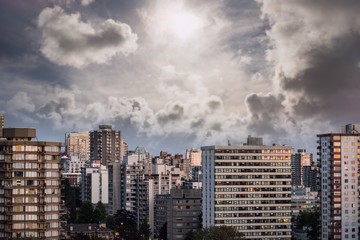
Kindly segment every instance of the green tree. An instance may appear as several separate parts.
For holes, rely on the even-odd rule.
[[[93,207],[91,202],[89,201],[84,201],[80,208],[78,218],[78,223],[92,223],[93,221]]]
[[[64,193],[65,206],[68,211],[69,214],[65,217],[68,223],[75,223],[77,218],[77,208],[81,206],[81,202],[79,198],[80,195],[80,191],[79,187],[71,187],[70,183],[68,179],[64,179],[64,181],[62,181],[62,183],[64,187],[63,193]]]
[[[236,230],[236,228],[231,226],[227,226],[223,225],[224,226],[214,226],[207,228],[199,229],[192,234],[190,232],[187,236],[187,240],[225,240],[234,239],[236,240],[240,239],[244,239],[244,235]]]
[[[120,238],[123,238],[127,240],[136,240],[141,239],[139,231],[137,229],[135,218],[135,217],[131,212],[124,210],[118,210],[116,214],[114,215],[115,223],[115,231],[119,233],[120,234]]]
[[[139,227],[139,232],[142,240],[143,239],[149,239],[151,235],[151,231],[150,226],[147,221],[143,221]]]
[[[97,204],[97,205],[93,212],[93,222],[96,223],[100,223],[105,222],[107,215],[106,209],[104,204],[100,201]]]
[[[320,237],[320,221],[321,213],[319,207],[315,206],[315,207],[300,212],[295,221],[296,228],[301,229],[305,229],[306,232],[309,239],[319,239]]]
[[[112,215],[108,215],[106,218],[105,223],[106,221],[106,226],[111,229],[114,230],[116,226],[115,220],[113,216]]]
[[[82,231],[81,233],[77,233],[74,237],[70,238],[73,240],[90,240],[91,238],[83,233]]]
[[[163,240],[167,240],[167,222],[165,222],[161,228],[160,231],[159,238]]]

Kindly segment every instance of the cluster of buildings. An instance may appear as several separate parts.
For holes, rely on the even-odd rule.
[[[62,226],[61,217],[65,208],[61,197],[62,179],[68,179],[71,185],[81,188],[81,201],[89,201],[95,205],[100,201],[106,206],[108,214],[114,214],[119,210],[126,210],[134,214],[138,229],[143,222],[149,224],[153,238],[158,238],[165,227],[168,239],[184,239],[189,231],[193,231],[201,227],[219,226],[224,225],[233,226],[244,235],[246,239],[290,239],[294,236],[298,239],[306,239],[306,234],[293,228],[292,220],[302,211],[317,206],[321,208],[321,239],[359,239],[359,155],[360,126],[352,124],[346,126],[341,133],[318,134],[318,164],[314,163],[312,154],[303,149],[295,150],[291,146],[274,144],[270,146],[264,145],[262,139],[249,136],[246,143],[241,146],[233,146],[229,143],[224,146],[204,146],[199,149],[187,149],[185,155],[179,154],[173,155],[163,151],[157,156],[153,156],[142,147],[130,151],[119,130],[113,130],[111,125],[100,125],[98,130],[83,132],[72,132],[66,134],[64,154],[60,143],[36,140],[36,130],[31,128],[4,128],[4,118],[0,118],[0,239],[22,238],[43,239],[60,239],[65,231],[74,233],[75,229],[97,229],[97,233],[110,238],[114,237],[104,225]]]
[[[170,237],[172,233],[173,227],[164,215],[159,215],[159,211],[164,214],[164,208],[170,210],[174,207],[169,205],[159,206],[159,201],[163,203],[167,202],[172,203],[180,193],[182,200],[184,195],[188,200],[195,201],[194,208],[187,208],[194,222],[189,229],[199,227],[199,215],[201,211],[201,151],[197,149],[187,149],[185,158],[180,154],[172,155],[164,151],[160,152],[159,156],[154,157],[141,146],[131,151],[122,137],[120,131],[114,131],[110,125],[100,125],[98,130],[87,132],[72,132],[66,134],[65,147],[65,155],[61,158],[62,176],[68,179],[72,186],[81,187],[81,201],[89,201],[95,205],[100,201],[105,205],[109,214],[114,214],[119,210],[126,210],[133,213],[136,217],[137,228],[144,222],[148,223],[154,236],[158,235],[161,228],[166,224]],[[177,234],[184,237],[188,231],[184,231]],[[179,221],[187,221],[187,218],[180,219],[175,217]],[[179,223],[174,224],[179,228]]]

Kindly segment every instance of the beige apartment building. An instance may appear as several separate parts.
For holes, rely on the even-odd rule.
[[[291,239],[291,155],[293,150],[291,146],[272,145],[274,146],[254,145],[246,145],[242,146],[208,146],[202,147],[203,189],[202,187],[203,209],[203,227],[218,226],[223,225],[234,226],[239,232],[243,233],[246,239]]]
[[[36,130],[31,128],[3,128],[0,132],[0,138],[4,138],[0,142],[0,239],[13,239],[17,238],[30,239],[59,239],[60,233],[60,216],[61,196],[60,173],[59,167],[61,142],[32,141],[36,136]]]
[[[320,197],[321,205],[321,239],[325,240],[334,239],[359,239],[359,179],[360,167],[359,163],[360,157],[360,150],[359,146],[360,138],[359,129],[360,131],[360,125],[350,124],[346,126],[344,133],[330,133],[317,135],[318,139],[318,153],[321,166],[321,193]]]

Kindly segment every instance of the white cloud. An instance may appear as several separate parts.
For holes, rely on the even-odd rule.
[[[22,112],[20,111],[32,112],[35,110],[35,106],[32,100],[28,95],[26,92],[19,91],[21,92],[17,92],[15,96],[13,96],[10,100],[6,102],[6,110],[11,113]]]
[[[93,0],[81,0],[81,4],[84,6],[86,6],[92,3],[93,2],[95,1]]]
[[[64,10],[57,5],[53,8],[46,8],[39,14],[38,21],[38,26],[42,32],[42,38],[41,51],[43,55],[53,62],[59,65],[66,65],[78,68],[81,68],[93,63],[101,64],[109,62],[114,56],[120,53],[126,56],[134,52],[137,48],[137,35],[133,33],[129,25],[109,19],[104,22],[99,26],[92,25],[91,23],[80,20],[80,13],[66,14]]]

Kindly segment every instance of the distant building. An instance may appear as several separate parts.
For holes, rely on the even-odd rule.
[[[200,166],[195,166],[193,167],[192,168],[192,175],[191,180],[194,182],[201,182],[202,180],[202,167]]]
[[[36,137],[36,130],[32,128],[3,128],[0,135],[6,139],[0,141],[0,209],[1,213],[0,218],[0,239],[49,239],[57,240],[60,236],[61,187],[60,180],[60,151],[61,143],[57,142],[37,141],[31,140]]]
[[[121,135],[121,131],[116,131],[112,129],[112,125],[100,125],[98,130],[90,131],[90,160],[100,160],[101,164],[107,167],[109,172],[110,177],[108,189],[109,193],[109,205],[110,209],[109,209],[112,214],[115,214],[117,210],[121,210],[121,184],[120,180],[121,178],[120,174],[122,161],[128,150],[127,145]]]
[[[182,163],[182,159],[181,155],[172,156],[165,152],[161,152],[160,156],[153,158],[143,147],[137,147],[134,151],[130,151],[129,154],[125,157],[121,169],[122,183],[122,195],[123,197],[121,203],[122,208],[134,213],[137,223],[138,228],[142,222],[147,221],[149,224],[152,232],[154,232],[154,204],[156,194],[169,194],[171,189],[181,186],[184,178],[186,177],[185,171],[181,170]]]
[[[314,163],[310,166],[305,166],[304,168],[303,179],[303,183],[305,188],[310,188],[312,192],[313,191],[319,191],[320,189],[319,179],[320,177],[319,173],[319,169],[316,163]]]
[[[195,149],[191,148],[193,149],[186,149],[186,159],[189,159],[191,167],[196,166],[201,166],[201,150],[199,149]]]
[[[247,138],[247,143],[243,145],[254,146],[263,146],[263,138],[261,137],[252,137],[250,134]]]
[[[69,180],[70,185],[74,187],[78,187],[80,185],[81,175],[81,169],[85,167],[85,162],[81,161],[77,156],[72,156],[71,158],[66,156],[62,156],[64,157],[61,157],[61,168],[62,172],[61,174],[63,178]]]
[[[65,227],[64,231],[65,235],[64,238],[67,239],[79,239],[80,236],[86,236],[90,238],[91,239],[106,239],[110,240],[114,239],[114,231],[108,228],[107,228],[105,224],[70,224]]]
[[[94,205],[101,201],[105,206],[109,207],[109,193],[108,189],[109,183],[109,175],[108,170],[106,166],[100,164],[100,160],[99,162],[92,165],[94,166],[83,168],[82,170],[81,197],[82,201],[89,201]]]
[[[5,119],[4,115],[0,114],[0,129],[5,127]]]
[[[155,200],[155,227],[156,235],[159,236],[161,228],[167,223],[167,240],[180,240],[185,239],[188,232],[193,231],[199,228],[200,224],[200,218],[202,202],[202,194],[201,189],[171,189],[170,194],[160,194],[156,195]]]
[[[71,132],[66,134],[65,141],[65,146],[66,154],[67,156],[72,158],[73,156],[77,157],[82,164],[85,164],[85,162],[90,160],[90,140],[89,133],[88,131],[84,131],[82,132]]]
[[[300,212],[315,207],[319,207],[319,198],[318,193],[317,191],[313,191],[312,192],[310,188],[294,188],[292,192],[291,200],[292,204],[292,216],[294,217],[298,216]]]
[[[310,153],[306,153],[306,149],[298,149],[298,151],[297,152],[292,154],[291,159],[292,180],[292,186],[297,187],[301,187],[305,186],[305,181],[309,181],[311,179],[305,179],[305,175],[305,171],[308,171],[308,173],[306,177],[310,177],[308,174],[310,174],[312,163],[312,154]]]
[[[202,209],[203,217],[203,227],[218,226],[224,225],[233,226],[240,232],[244,234],[246,239],[291,239],[291,159],[292,147],[276,145],[270,146],[259,145],[257,140],[256,145],[234,146],[208,146],[202,147],[202,173],[203,179],[202,184],[202,197],[203,205]]]
[[[121,132],[113,130],[111,125],[100,125],[99,130],[95,130],[90,132],[90,159],[92,160],[97,159],[95,160],[100,160],[102,165],[106,166],[110,163],[117,162],[119,163],[122,162],[124,156],[127,152],[127,146],[121,136]]]
[[[344,133],[335,133],[321,134],[317,135],[318,139],[318,149],[319,161],[321,165],[321,207],[322,211],[321,222],[321,239],[325,240],[330,239],[359,239],[359,190],[359,181],[358,177],[360,173],[359,157],[358,153],[360,149],[359,148],[360,135],[357,131],[355,125],[348,125],[344,128],[347,129]]]

